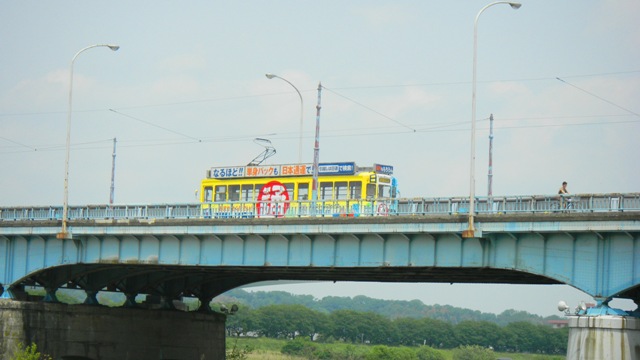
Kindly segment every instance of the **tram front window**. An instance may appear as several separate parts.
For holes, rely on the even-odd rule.
[[[376,185],[374,184],[367,184],[366,189],[366,196],[368,199],[377,197],[376,196]]]
[[[378,188],[378,197],[382,198],[386,198],[390,197],[390,187],[385,185],[379,185]]]

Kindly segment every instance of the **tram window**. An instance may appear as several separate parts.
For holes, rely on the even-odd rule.
[[[244,201],[253,201],[254,199],[254,188],[252,184],[248,184],[250,185],[242,185],[241,190],[241,200]]]
[[[218,202],[222,202],[226,201],[226,185],[219,185],[215,187],[215,201]]]
[[[229,185],[229,201],[239,201],[240,199],[240,185]]]
[[[376,196],[376,185],[374,184],[367,184],[366,189],[366,197],[369,198],[375,198]]]
[[[379,185],[378,186],[378,197],[381,198],[386,198],[390,197],[390,196],[389,192],[390,188],[389,186]]]
[[[212,196],[213,190],[211,186],[208,186],[204,188],[204,202],[211,202],[212,200]]]
[[[347,183],[346,181],[344,182],[335,182],[335,198],[338,200],[343,200],[348,198],[347,189]]]
[[[297,200],[308,200],[309,196],[309,184],[307,183],[299,183],[298,186],[298,196]]]
[[[360,181],[354,181],[349,183],[349,198],[354,200],[361,199],[362,191],[362,182]]]
[[[260,197],[260,192],[264,186],[266,184],[255,184],[255,199],[257,202],[259,195]]]
[[[332,199],[333,182],[321,182],[320,185],[320,192],[319,199],[322,200],[328,200]]]
[[[289,199],[292,200],[294,195],[294,183],[285,183],[282,185],[284,185],[288,193]]]

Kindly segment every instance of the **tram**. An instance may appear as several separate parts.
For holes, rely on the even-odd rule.
[[[397,210],[396,199],[398,195],[397,182],[393,175],[393,166],[378,164],[366,167],[359,167],[353,162],[337,162],[333,163],[319,163],[318,171],[317,197],[313,199],[313,164],[254,165],[223,167],[213,167],[207,171],[206,178],[202,180],[199,193],[205,216],[218,218],[239,217],[288,217],[318,215],[329,216],[387,215]]]

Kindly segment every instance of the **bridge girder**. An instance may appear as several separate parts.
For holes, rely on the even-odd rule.
[[[25,226],[24,231],[0,232],[0,259],[6,259],[4,268],[0,267],[2,286],[17,289],[23,286],[37,284],[46,288],[77,287],[89,292],[113,290],[129,294],[150,294],[173,298],[192,295],[205,300],[239,286],[261,281],[282,280],[316,280],[339,281],[492,283],[533,284],[569,284],[597,298],[624,297],[640,301],[640,227],[637,221],[626,216],[622,221],[607,219],[581,221],[534,221],[510,217],[488,218],[477,226],[483,237],[466,239],[459,235],[466,225],[462,222],[422,219],[378,219],[325,221],[307,220],[273,222],[247,221],[191,221],[187,223],[145,224],[73,224],[74,240],[56,239],[55,227],[48,231]]]

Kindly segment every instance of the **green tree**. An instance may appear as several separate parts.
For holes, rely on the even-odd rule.
[[[257,316],[255,311],[249,307],[242,307],[233,315],[227,317],[226,324],[226,328],[229,335],[234,335],[237,337],[248,332],[254,331],[258,331],[258,323]]]
[[[451,324],[441,320],[426,318],[419,319],[418,326],[420,338],[418,339],[419,343],[431,346],[435,348],[452,348],[459,345],[454,333],[453,327]]]
[[[454,331],[456,337],[461,345],[478,345],[486,348],[489,347],[497,347],[503,337],[502,332],[504,330],[494,323],[484,321],[480,322],[476,321],[463,321],[455,326]]]
[[[331,325],[331,329],[329,335],[337,339],[353,343],[359,342],[364,330],[360,324],[361,313],[350,310],[338,310],[331,313],[329,317]]]
[[[268,337],[276,337],[295,338],[297,334],[303,335],[312,339],[315,334],[321,330],[327,328],[326,319],[326,315],[310,309],[302,305],[270,305],[261,308],[255,311],[255,316],[256,330],[260,333]]]
[[[421,323],[418,319],[410,318],[397,318],[394,322],[398,332],[398,344],[407,346],[411,346],[422,345],[425,340],[422,334],[421,329]]]

